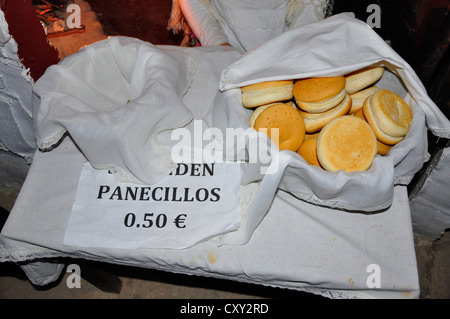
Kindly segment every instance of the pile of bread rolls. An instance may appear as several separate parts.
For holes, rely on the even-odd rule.
[[[392,146],[400,142],[408,132],[412,119],[412,111],[403,98],[391,91],[379,88],[374,85],[384,74],[384,66],[372,66],[342,76],[326,77],[309,77],[311,78],[263,82],[241,87],[243,107],[253,110],[250,119],[250,127],[266,133],[281,150],[290,150],[298,153],[310,164],[331,171],[343,170],[347,172],[368,170],[377,154],[385,155]],[[277,138],[272,138],[272,129],[277,129]]]

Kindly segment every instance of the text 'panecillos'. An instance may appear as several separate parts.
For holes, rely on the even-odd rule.
[[[212,188],[208,189],[203,187],[199,188],[186,187],[166,186],[159,185],[155,186],[121,186],[99,185],[97,199],[101,200],[138,201],[191,202],[206,202],[204,201],[216,202],[220,200],[220,187]],[[188,164],[180,163],[177,168],[169,175],[174,176],[181,176],[185,175],[202,177],[214,175],[214,164]]]

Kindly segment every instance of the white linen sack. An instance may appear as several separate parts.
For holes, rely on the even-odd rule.
[[[221,91],[263,81],[310,77],[315,76],[333,76],[345,74],[372,64],[383,64],[400,78],[408,92],[425,113],[427,126],[436,136],[450,138],[450,122],[429,97],[423,85],[409,64],[400,56],[380,37],[366,23],[354,18],[351,14],[342,13],[314,23],[308,24],[286,32],[281,35],[266,42],[259,47],[244,55],[225,69],[222,73],[220,87]]]
[[[221,71],[241,55],[236,49],[227,47],[186,48],[171,46],[156,46],[138,39],[123,37],[112,37],[106,40],[95,43],[68,57],[57,65],[50,67],[35,85],[34,116],[38,146],[42,149],[58,147],[63,136],[67,133],[99,175],[109,170],[120,185],[156,185],[167,178],[180,162],[204,162],[202,157],[194,157],[198,154],[202,155],[202,140],[199,148],[196,142],[210,126],[213,106],[216,98],[222,94],[218,90]],[[184,248],[222,232],[233,230],[239,227],[241,210],[245,210],[245,202],[253,195],[252,187],[243,187],[236,196],[237,201],[223,202],[214,208],[217,213],[224,212],[215,225],[184,236],[182,241],[175,231],[166,236],[159,232],[152,234],[164,238],[156,241],[140,228],[132,228],[139,233],[129,236],[129,231],[112,233],[107,229],[114,229],[87,212],[89,207],[108,217],[106,222],[116,226],[121,224],[113,221],[122,211],[120,203],[100,204],[89,203],[89,187],[98,183],[96,175],[81,176],[79,189],[68,228],[67,245],[102,245],[114,247]],[[198,220],[202,216],[214,216],[209,213],[210,206],[204,205],[195,215]],[[178,178],[180,185],[192,185],[192,177],[185,175]],[[213,178],[202,179],[203,186],[212,188],[216,182]],[[240,185],[234,174],[233,181],[226,186]],[[165,203],[172,213],[180,210]],[[96,210],[94,205],[103,205],[104,210]],[[91,219],[87,233],[83,226]],[[126,202],[125,206],[132,208],[135,203]],[[146,202],[143,207],[136,208],[139,217]],[[174,149],[181,149],[183,154],[178,154]],[[121,232],[125,237],[116,236]],[[185,135],[191,138],[180,139]],[[91,238],[88,234],[97,234]]]
[[[207,119],[214,99],[218,92],[219,75],[223,68],[239,57],[240,53],[231,48],[201,48],[197,50],[172,46],[155,46],[150,43],[127,37],[112,37],[93,44],[66,58],[57,65],[51,66],[36,83],[34,89],[36,96],[33,107],[38,147],[43,150],[57,146],[64,134],[69,134],[94,168],[99,169],[106,169],[114,173],[120,181],[153,184],[161,180],[177,167],[171,156],[170,147],[176,142],[170,140],[170,134],[174,129],[185,127],[192,123],[192,119]]]
[[[429,157],[427,149],[427,127],[438,136],[448,138],[450,134],[450,123],[428,96],[425,89],[411,67],[393,50],[365,23],[356,19],[349,14],[340,14],[315,23],[309,24],[287,32],[265,43],[244,55],[225,69],[221,75],[220,89],[229,95],[228,111],[216,110],[221,114],[234,114],[229,116],[230,126],[249,127],[249,117],[252,111],[243,108],[239,99],[241,86],[266,81],[305,78],[315,76],[333,76],[342,75],[370,65],[384,65],[386,70],[382,78],[376,85],[393,91],[402,96],[413,110],[413,120],[409,132],[403,141],[393,147],[386,156],[377,156],[368,171],[345,173],[344,171],[330,172],[308,164],[299,154],[289,151],[273,151],[272,155],[271,174],[261,175],[257,168],[261,163],[249,163],[253,168],[247,170],[243,178],[246,182],[262,180],[251,205],[244,218],[240,229],[223,237],[221,242],[231,244],[241,244],[247,241],[268,210],[277,191],[281,190],[286,191],[307,202],[321,206],[353,212],[374,213],[383,211],[392,205],[394,185],[407,185]]]

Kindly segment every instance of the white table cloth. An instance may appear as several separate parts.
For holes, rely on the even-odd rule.
[[[350,213],[317,206],[302,201],[283,191],[278,192],[269,211],[254,232],[248,243],[244,245],[222,245],[213,239],[184,250],[148,249],[117,249],[73,247],[63,245],[66,225],[70,216],[81,170],[86,160],[68,136],[59,147],[50,152],[36,154],[28,175],[9,218],[2,231],[0,239],[0,262],[22,262],[24,270],[32,282],[39,285],[46,284],[57,279],[63,269],[62,265],[51,263],[52,258],[68,257],[143,267],[177,273],[204,276],[305,291],[332,298],[417,298],[420,291],[408,199],[405,185],[396,187],[394,204],[386,211],[375,214]],[[372,271],[369,265],[379,265],[381,288],[369,288],[368,283]]]

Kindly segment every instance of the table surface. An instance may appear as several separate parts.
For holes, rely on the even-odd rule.
[[[58,147],[48,152],[37,152],[20,193],[0,236],[0,261],[24,261],[32,264],[40,258],[72,257],[154,269],[177,273],[229,279],[237,281],[305,291],[333,298],[419,298],[419,283],[408,197],[406,186],[396,186],[394,192],[394,202],[388,210],[373,214],[353,213],[321,207],[306,203],[283,191],[278,191],[269,211],[254,232],[249,242],[244,245],[220,245],[216,240],[209,240],[186,249],[133,249],[74,247],[64,245],[65,229],[70,216],[82,167],[86,160],[69,136]],[[33,269],[34,276],[31,280],[37,281],[52,277],[44,263],[36,263]]]

